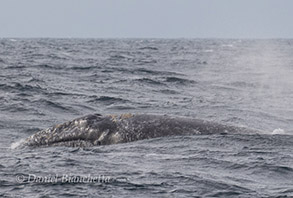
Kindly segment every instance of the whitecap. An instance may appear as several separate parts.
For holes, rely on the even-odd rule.
[[[15,149],[24,143],[25,139],[21,139],[11,144],[10,148],[13,149]]]
[[[274,129],[272,133],[273,134],[285,134],[285,130],[280,128],[276,129]]]

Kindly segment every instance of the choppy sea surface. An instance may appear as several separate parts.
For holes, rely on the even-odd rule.
[[[0,197],[190,197],[293,197],[293,40],[283,39],[259,40],[211,39],[11,39],[0,39]],[[191,117],[260,130],[266,134],[209,135],[164,137],[122,144],[85,148],[52,147],[32,148],[14,148],[19,141],[40,130],[91,113],[111,114],[130,113],[164,114]]]

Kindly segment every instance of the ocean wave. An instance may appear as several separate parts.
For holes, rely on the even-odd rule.
[[[15,64],[8,64],[3,68],[6,69],[23,69],[27,67],[26,65],[19,63]]]
[[[174,90],[168,89],[160,89],[162,90],[158,90],[156,91],[164,94],[176,95],[174,94],[180,94],[180,92]]]
[[[142,47],[138,49],[140,50],[152,50],[156,51],[159,49],[157,47],[145,46],[147,47]]]
[[[139,63],[139,65],[155,64],[157,63],[157,60],[151,59],[139,59],[136,61],[135,62]]]
[[[91,103],[103,103],[105,105],[109,105],[119,103],[125,103],[129,102],[128,100],[121,98],[117,97],[105,96],[90,96],[91,99],[86,102]]]
[[[82,70],[84,71],[85,70],[89,70],[100,69],[100,67],[96,66],[73,66],[65,68],[67,69],[79,71]]]
[[[144,77],[146,78],[135,79],[134,81],[139,82],[145,84],[158,85],[163,86],[161,85],[166,85],[164,83],[157,80],[152,79],[148,78]]]
[[[24,83],[14,82],[10,84],[0,84],[0,88],[3,88],[1,89],[5,91],[16,92],[14,91],[19,92],[34,92],[41,93],[45,91],[46,90],[39,85],[32,85]]]
[[[113,104],[115,105],[109,105],[111,106],[107,107],[107,109],[112,110],[118,110],[116,111],[125,110],[133,110],[138,108],[135,106],[131,106],[126,104],[124,105],[117,105]]]
[[[45,109],[50,109],[57,110],[65,112],[70,112],[75,113],[75,109],[74,111],[73,107],[65,105],[65,104],[54,101],[47,99],[41,98],[43,99],[33,100],[32,103],[40,107],[43,107]]]
[[[166,77],[165,80],[165,82],[172,83],[174,83],[184,85],[193,84],[197,82],[193,80],[183,79],[185,78],[171,77]]]
[[[134,58],[132,56],[124,55],[111,55],[109,58],[109,60],[124,60],[122,59],[130,60]]]
[[[62,67],[60,66],[47,63],[42,63],[44,64],[38,64],[30,66],[34,68],[47,69],[53,70],[58,69],[62,69]]]

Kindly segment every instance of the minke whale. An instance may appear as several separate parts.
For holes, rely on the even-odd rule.
[[[24,146],[30,146],[34,147],[43,146],[60,146],[85,147],[123,143],[146,139],[168,136],[191,135],[225,134],[250,133],[256,133],[257,131],[241,127],[231,126],[203,120],[184,117],[177,117],[166,115],[134,114],[110,115],[93,114],[75,119],[38,132],[25,139]]]

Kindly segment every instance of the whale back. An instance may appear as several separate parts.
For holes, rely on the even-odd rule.
[[[99,114],[92,114],[66,122],[62,124],[59,124],[44,130],[40,131],[33,135],[27,138],[24,145],[31,146],[60,146],[58,145],[65,146],[89,146],[100,145],[104,143],[102,142],[107,142],[105,134],[116,130],[117,125],[110,120],[104,117]]]
[[[65,146],[84,147],[100,145],[104,145],[122,143],[140,140],[167,136],[184,135],[198,135],[221,134],[246,133],[251,133],[256,131],[240,127],[230,126],[203,120],[183,117],[177,117],[165,115],[135,114],[109,115],[103,116],[99,114],[92,114],[66,122],[38,132],[25,140],[25,146]]]

